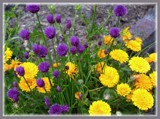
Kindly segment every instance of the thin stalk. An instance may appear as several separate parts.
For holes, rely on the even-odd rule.
[[[31,92],[31,89],[25,77],[23,76],[24,79],[27,85]]]

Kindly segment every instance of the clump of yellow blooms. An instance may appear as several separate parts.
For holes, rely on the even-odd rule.
[[[126,83],[122,83],[118,85],[117,86],[117,93],[122,96],[124,97],[128,95],[131,91],[131,90],[130,86]]]
[[[134,91],[132,96],[132,100],[133,104],[139,108],[141,110],[147,110],[152,108],[154,103],[154,98],[153,97],[147,90],[143,89],[138,89]]]
[[[65,72],[70,76],[74,76],[73,75],[78,73],[78,70],[76,65],[71,62],[68,62],[68,64],[67,62],[65,66],[68,66],[69,69]]]
[[[109,104],[101,100],[96,101],[92,102],[92,103],[89,108],[89,114],[93,116],[94,115],[102,115],[106,116],[109,115],[107,116],[111,115],[111,109]]]
[[[141,46],[140,42],[138,42],[135,40],[132,40],[128,41],[125,45],[126,47],[136,52],[140,51],[141,50]]]
[[[103,58],[104,58],[109,54],[105,54],[105,50],[104,49],[100,49],[98,52],[98,57],[102,59]]]
[[[112,44],[113,38],[109,35],[108,35],[104,37],[104,44],[107,45],[108,44]]]
[[[123,41],[126,42],[131,39],[132,39],[132,35],[129,29],[130,29],[130,27],[126,27],[123,31],[122,29],[121,36]]]
[[[11,48],[7,48],[4,54],[5,55],[4,58],[4,63],[5,63],[10,59],[11,59],[13,52],[9,49]]]

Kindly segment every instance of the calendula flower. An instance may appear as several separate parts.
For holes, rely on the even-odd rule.
[[[135,79],[135,84],[134,84],[136,88],[146,89],[147,90],[151,90],[153,87],[153,85],[150,78],[146,75],[144,74],[140,74],[140,76],[139,77]]]
[[[56,68],[60,66],[62,64],[58,62],[56,63],[57,62],[53,63],[53,67]]]
[[[132,35],[129,29],[130,29],[130,27],[126,27],[126,28],[122,30],[121,35],[122,39],[124,42],[128,42],[128,39],[129,41],[132,37]]]
[[[92,102],[92,103],[89,108],[89,114],[92,115],[103,115],[108,116],[106,115],[111,115],[111,109],[109,104],[108,103],[101,100],[96,101]]]
[[[108,35],[104,37],[104,43],[105,45],[110,44],[112,43],[113,39],[110,35]]]
[[[105,67],[104,68],[104,73],[100,75],[99,79],[101,83],[105,86],[109,87],[109,88],[113,87],[118,83],[119,79],[119,75],[116,69],[112,67],[107,66]]]
[[[157,53],[152,53],[147,57],[145,59],[148,63],[157,62]]]
[[[22,91],[29,92],[36,87],[36,79],[35,78],[29,78],[28,77],[24,79],[23,77],[21,79],[19,83],[19,86]],[[26,83],[26,81],[28,82]],[[25,80],[26,79],[26,81]],[[28,83],[28,85],[27,84]],[[29,85],[29,87],[28,86]],[[30,88],[29,88],[30,87]],[[31,89],[31,90],[30,90]]]
[[[106,57],[108,54],[106,54],[104,49],[100,49],[98,52],[99,59],[100,57],[101,59]]]
[[[125,51],[118,49],[116,49],[110,52],[111,59],[112,58],[115,60],[121,62],[119,63],[124,63],[128,61],[128,55]]]
[[[137,42],[141,45],[142,43],[142,39],[140,37],[136,37],[135,40]]]
[[[141,44],[138,42],[134,40],[132,40],[128,41],[125,45],[125,46],[133,51],[137,52],[141,50]]]
[[[117,93],[120,95],[125,97],[126,96],[131,92],[131,90],[130,86],[126,83],[122,83],[118,85],[117,86]]]
[[[4,54],[5,55],[4,60],[4,62],[6,62],[10,59],[11,59],[13,52],[9,49],[11,48],[7,48]]]
[[[102,73],[103,69],[106,65],[104,62],[100,62],[95,65],[95,69],[98,73]]]
[[[131,91],[126,97],[127,100],[125,101],[129,102],[132,101],[132,97],[133,93],[136,89],[132,89]]]
[[[66,72],[69,76],[73,76],[71,75],[76,74],[78,73],[77,66],[71,62],[68,62],[68,64],[67,62],[65,66],[68,66],[68,70]]]
[[[158,84],[156,84],[157,80],[156,75],[157,77],[157,72],[155,71],[149,74],[149,75],[151,79],[152,84],[154,87]]]
[[[152,108],[154,104],[154,100],[153,97],[147,90],[143,89],[138,89],[134,91],[132,97],[133,104],[139,108],[141,110],[147,110]]]
[[[76,92],[75,94],[75,98],[79,100],[80,99],[82,98],[82,93],[80,92]]]
[[[11,66],[9,64],[5,63],[4,66],[4,71],[6,71],[11,70]]]
[[[129,66],[133,72],[134,71],[141,73],[147,73],[150,69],[150,65],[149,64],[144,58],[140,57],[132,57],[130,61],[129,59]]]
[[[43,87],[40,87],[38,85],[37,89],[40,93],[46,93],[46,91],[48,92],[50,92],[51,89],[51,85],[50,85],[49,79],[46,77],[41,78],[41,80],[43,80],[44,81],[44,86]],[[51,80],[52,85],[54,85],[54,83],[52,82],[52,80]],[[47,90],[45,91],[45,90]],[[44,89],[45,88],[45,89]]]

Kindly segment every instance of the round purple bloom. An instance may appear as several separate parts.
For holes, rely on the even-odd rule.
[[[57,52],[59,56],[65,56],[66,55],[68,51],[68,47],[65,43],[61,43],[57,48]]]
[[[67,19],[69,20],[66,20],[66,28],[69,29],[71,28],[72,24],[71,25],[71,20]]]
[[[24,58],[28,59],[29,57],[29,52],[25,52],[24,54]]]
[[[56,90],[57,92],[61,92],[61,90],[60,86],[57,86]]]
[[[37,4],[27,4],[26,6],[26,10],[32,13],[36,13],[40,10],[40,6]]]
[[[80,41],[79,42],[79,38],[75,36],[71,36],[70,41],[73,46],[78,46]]]
[[[46,106],[49,107],[50,105],[50,100],[46,97],[44,101]]]
[[[17,75],[24,76],[24,74],[25,72],[23,67],[21,66],[20,66],[16,68],[16,72],[19,74]]]
[[[113,27],[109,30],[109,35],[110,33],[111,37],[115,38],[119,36],[120,34],[120,28],[114,27]]]
[[[74,46],[73,45],[70,49],[70,51],[72,54],[76,54],[77,48]]]
[[[55,23],[55,22],[54,18],[52,14],[48,14],[46,18],[49,23],[51,24]]]
[[[47,26],[44,30],[44,33],[48,39],[51,39],[55,37],[56,33],[56,31],[54,27],[50,26],[48,28]]]
[[[50,68],[50,64],[47,62],[41,62],[38,66],[39,71],[43,73],[48,72],[49,68]]]
[[[25,29],[24,29],[20,31],[19,35],[22,39],[27,40],[31,39],[30,38],[30,34],[29,30]]]
[[[83,53],[83,52],[85,48],[82,44],[79,44],[77,48],[79,53]]]
[[[85,42],[84,45],[84,46],[87,50],[88,47],[88,44],[89,43]]]
[[[62,107],[61,105],[62,111],[63,112],[68,112],[69,110],[69,109],[68,105],[63,105]]]
[[[18,86],[17,82],[14,81],[13,84],[14,87],[17,87]]]
[[[100,47],[102,45],[102,41],[99,41],[98,44]]]
[[[123,16],[127,14],[127,8],[123,5],[116,5],[114,8],[114,14],[119,17],[119,16]]]
[[[19,101],[18,100],[19,93],[17,89],[18,88],[12,88],[14,89],[9,89],[8,93],[7,91],[7,96],[13,100],[15,102]]]
[[[44,82],[41,78],[38,78],[38,80],[36,82],[39,87],[44,87],[45,83]]]
[[[61,15],[60,14],[56,14],[56,21],[57,23],[61,23]]]
[[[35,54],[39,56],[40,57],[46,57],[48,53],[48,51],[46,47],[42,45],[34,44],[32,48]]]
[[[35,54],[39,54],[39,45],[38,44],[34,44],[32,47],[33,50]]]
[[[56,70],[53,72],[53,76],[56,78],[58,78],[60,73],[58,72],[60,71]]]
[[[59,104],[55,104],[51,106],[49,110],[49,114],[62,114],[62,109],[60,105]]]
[[[104,53],[107,54],[108,54],[108,50],[105,50]]]

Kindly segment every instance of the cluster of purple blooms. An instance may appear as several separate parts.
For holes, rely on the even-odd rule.
[[[32,47],[34,53],[38,56],[42,58],[42,57],[46,57],[48,53],[48,52],[47,48],[43,45],[34,44]]]
[[[7,95],[9,98],[13,100],[13,102],[18,102],[19,98],[19,93],[17,87],[15,87],[13,88],[8,90]],[[15,85],[15,84],[14,83],[14,85]],[[16,86],[17,86],[17,85],[16,84]]]
[[[55,104],[51,106],[49,110],[49,114],[52,115],[57,115],[68,112],[69,110],[69,109],[68,105],[62,105],[62,106],[58,104]]]
[[[50,67],[50,63],[45,61],[46,62],[41,62],[38,66],[39,71],[43,73],[49,72],[48,71]]]

